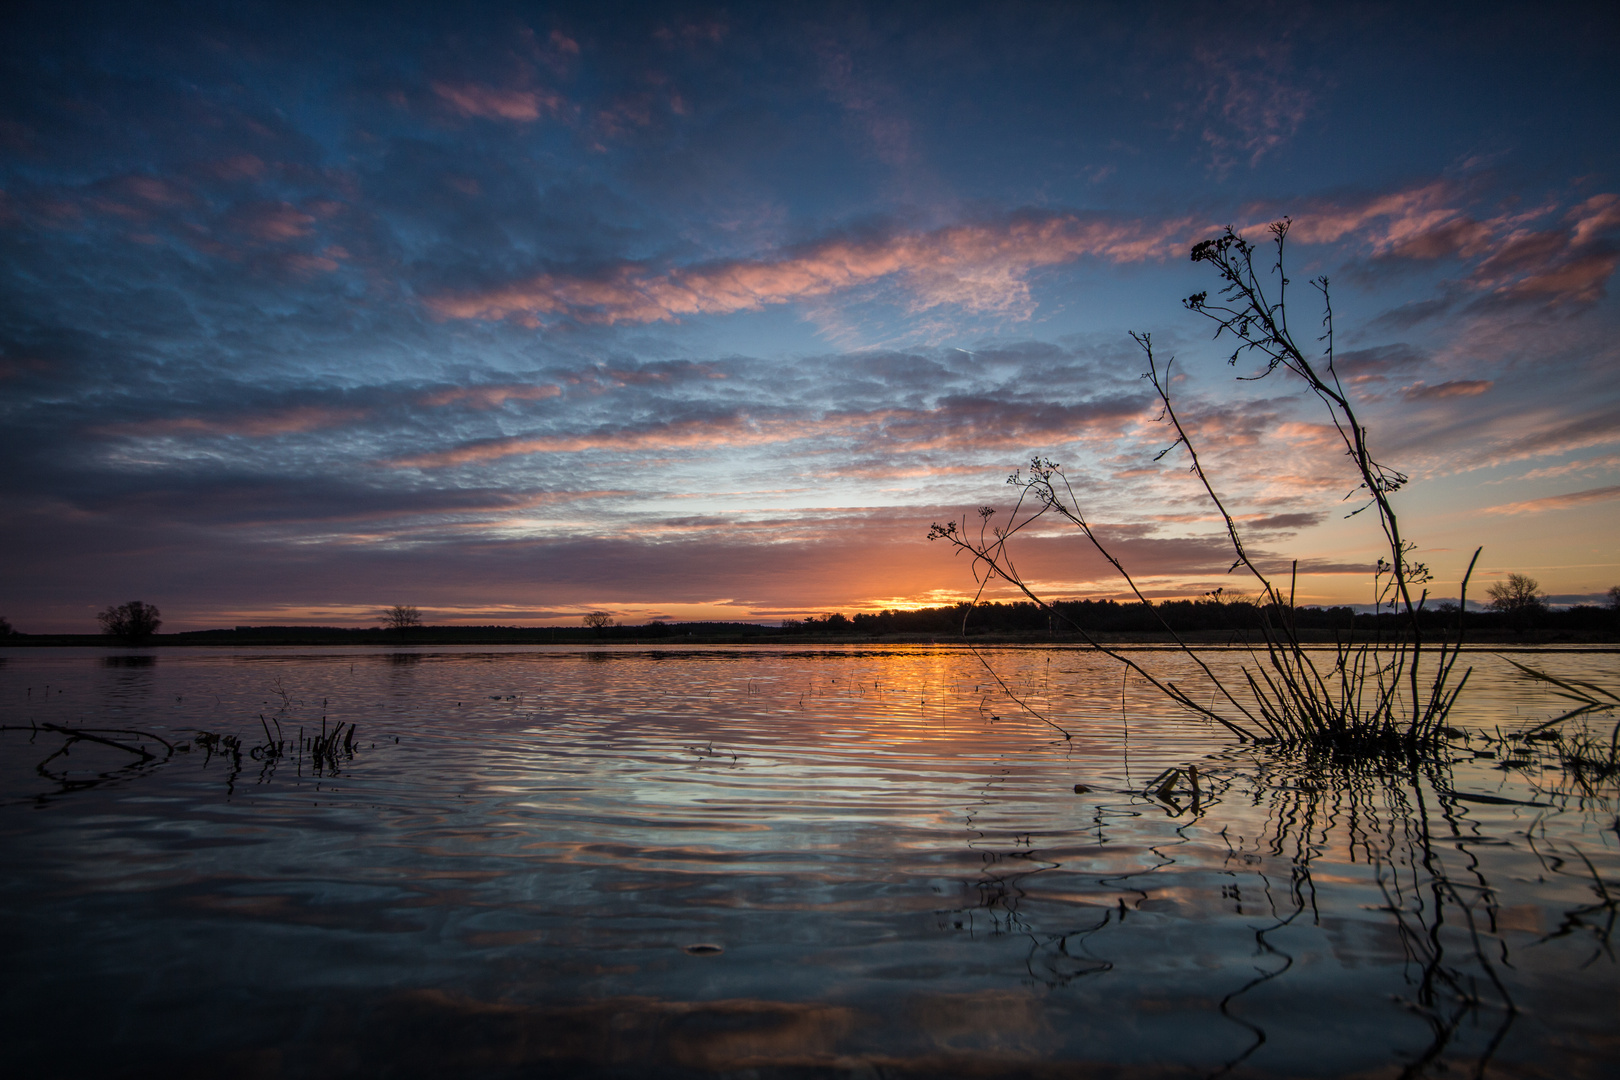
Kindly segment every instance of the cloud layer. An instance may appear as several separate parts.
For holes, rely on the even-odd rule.
[[[1037,453],[1063,461],[1084,503],[1158,593],[1183,596],[1227,586],[1217,521],[1168,445],[1127,330],[1147,330],[1178,359],[1178,408],[1267,557],[1301,556],[1311,599],[1360,601],[1373,550],[1353,510],[1341,445],[1319,410],[1281,377],[1239,382],[1176,299],[1216,285],[1186,249],[1230,222],[1257,237],[1268,220],[1291,215],[1289,309],[1301,339],[1320,333],[1314,275],[1331,279],[1339,373],[1391,463],[1412,472],[1411,525],[1438,566],[1488,537],[1492,572],[1530,566],[1559,594],[1601,593],[1620,573],[1611,556],[1620,426],[1614,273],[1620,258],[1620,177],[1608,21],[1581,15],[1556,33],[1530,14],[1471,10],[1467,40],[1427,12],[1283,19],[1172,8],[943,11],[890,7],[737,11],[562,7],[292,11],[272,23],[249,14],[32,8],[14,21],[0,75],[0,613],[25,630],[85,629],[106,602],[141,593],[176,627],[232,622],[233,612],[351,618],[401,600],[473,621],[570,618],[574,606],[762,617],[948,599],[972,590],[967,569],[923,540],[929,522],[1009,500],[1005,477]],[[1120,591],[1073,537],[1039,534],[1024,565],[1064,596]]]

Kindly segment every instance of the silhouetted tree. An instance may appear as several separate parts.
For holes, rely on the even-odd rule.
[[[1513,573],[1504,581],[1492,584],[1487,591],[1491,599],[1489,605],[1493,610],[1508,614],[1538,612],[1545,607],[1546,598],[1539,593],[1539,582],[1525,574]]]
[[[122,605],[110,606],[97,616],[105,634],[121,638],[127,641],[139,641],[154,635],[162,625],[158,608],[138,600],[134,600]]]
[[[1534,622],[1545,610],[1546,597],[1539,593],[1539,582],[1523,574],[1513,573],[1505,580],[1491,585],[1487,591],[1490,598],[1489,607],[1504,615],[1516,630],[1522,630]]]
[[[603,629],[612,627],[617,624],[609,612],[601,611],[595,611],[585,615],[583,619],[584,625],[600,633]]]
[[[1620,584],[1612,587],[1608,590],[1608,606],[1612,611],[1620,612]]]
[[[384,621],[387,626],[398,631],[403,636],[409,629],[419,627],[423,624],[417,607],[405,605],[395,605],[385,612]]]
[[[9,621],[0,616],[0,637],[9,636],[15,632]]]

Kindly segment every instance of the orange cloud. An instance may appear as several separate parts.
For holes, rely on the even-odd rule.
[[[1476,220],[1454,205],[1455,190],[1444,180],[1370,199],[1358,204],[1328,204],[1299,214],[1290,235],[1307,243],[1328,243],[1358,233],[1376,255],[1425,260],[1453,257],[1484,258],[1469,277],[1470,284],[1508,297],[1545,300],[1554,303],[1589,303],[1598,299],[1620,260],[1620,254],[1603,241],[1620,226],[1620,195],[1605,193],[1588,198],[1565,214],[1565,226],[1537,230],[1526,227],[1555,208],[1541,205],[1523,213]]]
[[[451,450],[399,459],[387,463],[395,467],[434,468],[467,464],[541,452],[566,453],[599,450],[629,451],[656,448],[683,449],[758,444],[788,441],[824,431],[826,426],[802,422],[758,422],[742,417],[711,421],[687,421],[641,431],[619,430],[568,436],[503,438],[473,443]]]
[[[1552,266],[1541,272],[1529,274],[1517,281],[1507,284],[1501,291],[1518,297],[1547,297],[1555,303],[1566,302],[1590,303],[1604,296],[1604,286],[1615,270],[1620,254],[1612,251],[1594,251]]]
[[[540,385],[509,384],[453,388],[428,394],[418,399],[421,404],[432,407],[439,407],[459,402],[474,408],[492,409],[498,407],[508,400],[539,400],[559,396],[562,392],[559,386],[547,384]]]
[[[1035,268],[1070,262],[1088,255],[1120,263],[1178,255],[1197,224],[1191,217],[1160,222],[1125,222],[1071,215],[1031,216],[1000,223],[955,226],[922,233],[903,233],[878,239],[833,239],[776,259],[732,260],[695,267],[658,270],[630,263],[600,275],[544,274],[489,290],[445,294],[427,299],[431,310],[446,318],[566,317],[603,324],[665,322],[692,315],[725,314],[821,297],[891,277],[902,277],[919,310],[950,303],[976,310],[1027,316],[1032,311],[1026,277]]]
[[[1010,405],[1002,402],[968,400],[952,402],[933,410],[884,410],[828,414],[818,418],[762,419],[745,416],[685,421],[640,430],[614,429],[576,435],[512,437],[480,441],[449,450],[387,461],[388,466],[411,468],[442,468],[535,453],[571,453],[592,450],[625,451],[666,450],[765,445],[809,438],[837,437],[848,440],[843,449],[867,453],[923,452],[933,450],[1027,449],[1032,443],[1066,442],[1089,436],[1096,427],[1113,435],[1118,419],[1141,411],[1133,400],[1071,407]]]
[[[1568,216],[1575,222],[1572,240],[1575,245],[1585,245],[1599,240],[1603,235],[1620,228],[1620,195],[1612,193],[1603,193],[1590,198],[1572,210]]]
[[[1528,480],[1547,479],[1558,476],[1599,468],[1607,469],[1620,467],[1620,455],[1609,455],[1609,456],[1575,461],[1556,466],[1550,466],[1527,471],[1521,479]]]
[[[909,293],[913,312],[945,305],[1024,318],[1034,314],[1028,279],[1034,270],[1091,257],[1123,263],[1180,256],[1190,240],[1213,229],[1197,218],[1119,220],[1075,214],[1025,214],[996,222],[967,224],[873,238],[834,238],[774,257],[726,260],[697,266],[661,268],[632,262],[596,273],[549,272],[489,289],[448,292],[427,298],[427,307],[443,318],[534,321],[561,318],[601,324],[646,323],[757,310],[773,305],[819,300],[837,293],[893,278]],[[1304,210],[1295,221],[1292,238],[1309,243],[1330,243],[1355,235],[1376,254],[1421,260],[1455,256],[1486,259],[1472,278],[1476,286],[1585,301],[1596,298],[1618,259],[1595,241],[1620,226],[1620,196],[1596,195],[1569,212],[1569,228],[1527,233],[1522,224],[1547,210],[1478,222],[1456,206],[1451,183],[1435,182],[1353,203],[1325,204]]]
[[[453,84],[435,80],[431,85],[432,90],[463,116],[500,119],[523,123],[536,121],[543,113],[556,114],[565,103],[561,96],[552,92],[532,89],[503,89],[472,83]]]
[[[236,215],[238,223],[245,232],[257,239],[268,242],[284,242],[309,235],[316,218],[284,202],[253,204],[242,208]]]
[[[216,418],[180,417],[112,425],[97,429],[99,434],[145,437],[168,435],[216,435],[260,437],[303,432],[342,425],[363,419],[367,414],[365,410],[336,408],[323,406],[303,406],[273,412]]]
[[[1486,508],[1486,513],[1514,515],[1564,509],[1596,502],[1620,499],[1620,484],[1562,494]]]
[[[1419,187],[1377,196],[1359,203],[1341,204],[1321,204],[1298,215],[1290,232],[1291,238],[1306,243],[1331,243],[1353,233],[1370,233],[1375,252],[1386,252],[1405,245],[1414,258],[1419,251],[1425,251],[1438,230],[1458,225],[1462,215],[1458,209],[1444,205],[1454,192],[1446,181],[1436,181]],[[1472,242],[1474,235],[1465,231],[1457,239]]]
[[[1419,383],[1404,389],[1401,396],[1410,401],[1439,399],[1480,395],[1488,391],[1495,385],[1492,380],[1452,380],[1440,384],[1430,385]]]

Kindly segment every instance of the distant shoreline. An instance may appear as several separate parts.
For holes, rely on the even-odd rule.
[[[140,649],[159,647],[349,647],[400,648],[487,646],[649,647],[687,645],[770,646],[928,645],[951,646],[1008,645],[1090,647],[1078,634],[1039,635],[1002,633],[954,634],[907,633],[886,635],[785,633],[773,627],[761,627],[756,631],[685,633],[673,629],[661,634],[625,633],[639,628],[616,628],[616,632],[600,637],[585,629],[427,628],[402,635],[393,631],[295,630],[278,634],[273,628],[255,628],[251,631],[203,631],[156,635],[136,644],[101,635],[14,634],[0,639],[0,648],[58,647]],[[1560,646],[1598,652],[1620,652],[1620,634],[1533,630],[1518,632],[1496,630],[1467,634],[1463,642],[1464,649],[1504,650]],[[1264,646],[1257,631],[1189,631],[1179,635],[1187,644],[1203,647]],[[1177,648],[1176,640],[1167,633],[1095,632],[1092,636],[1101,644],[1124,647]],[[1337,641],[1356,645],[1377,643],[1378,636],[1370,632],[1300,631],[1301,640],[1308,645],[1330,647]],[[1435,634],[1424,638],[1426,648],[1452,643],[1452,635]]]

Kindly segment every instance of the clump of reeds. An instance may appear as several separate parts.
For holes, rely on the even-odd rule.
[[[1373,509],[1388,548],[1375,569],[1376,603],[1402,615],[1400,633],[1360,644],[1341,638],[1329,655],[1306,649],[1295,622],[1295,561],[1285,591],[1259,566],[1206,470],[1171,398],[1171,361],[1159,364],[1148,334],[1132,334],[1146,355],[1150,381],[1175,440],[1157,458],[1184,447],[1192,470],[1223,521],[1233,555],[1232,571],[1242,568],[1260,588],[1261,644],[1252,647],[1239,685],[1229,686],[1174,630],[1098,536],[1060,466],[1040,456],[1007,481],[1020,490],[1008,523],[992,527],[993,508],[982,508],[977,538],[961,523],[936,524],[929,534],[971,554],[981,593],[992,578],[1009,583],[1092,645],[1137,673],[1173,701],[1220,724],[1245,741],[1271,742],[1359,755],[1408,755],[1439,746],[1446,720],[1472,669],[1454,679],[1462,635],[1467,585],[1479,550],[1462,578],[1456,641],[1426,650],[1420,619],[1431,571],[1410,558],[1416,546],[1403,536],[1391,497],[1409,478],[1375,460],[1366,431],[1335,370],[1332,309],[1326,277],[1311,281],[1323,303],[1321,350],[1313,359],[1296,343],[1289,328],[1283,254],[1290,221],[1270,225],[1275,245],[1274,283],[1254,266],[1255,247],[1231,230],[1192,248],[1192,260],[1213,265],[1223,281],[1214,298],[1203,292],[1186,299],[1185,307],[1216,322],[1216,338],[1229,337],[1234,344],[1230,364],[1246,356],[1260,360],[1261,370],[1244,378],[1260,379],[1280,369],[1301,378],[1326,409],[1360,480],[1353,492],[1364,500],[1350,515]],[[1216,690],[1208,705],[1170,680],[1161,680],[1123,653],[1108,648],[1033,591],[1020,574],[1007,545],[1012,537],[1048,513],[1072,523],[1114,568]]]
[[[322,716],[320,733],[306,736],[301,726],[293,739],[284,734],[278,718],[267,719],[261,714],[259,718],[266,737],[265,743],[251,748],[250,756],[272,767],[288,755],[289,747],[299,760],[306,751],[317,775],[339,773],[342,762],[353,759],[357,746],[354,740],[357,728],[353,723],[338,722],[329,732],[327,717]],[[273,734],[269,727],[273,724],[276,729]]]
[[[1586,726],[1587,718],[1620,709],[1620,695],[1589,681],[1559,678],[1508,658],[1526,680],[1547,685],[1554,696],[1573,703],[1573,707],[1550,719],[1508,736],[1508,740],[1522,744],[1539,742],[1555,751],[1563,774],[1584,794],[1593,794],[1620,779],[1620,722],[1614,725],[1606,738]],[[1568,721],[1581,720],[1579,730],[1568,730]]]

